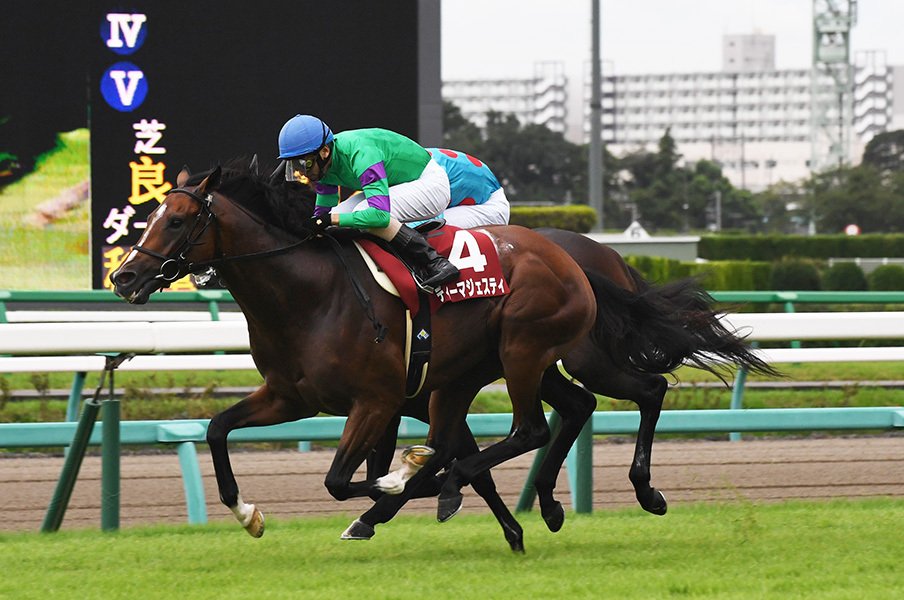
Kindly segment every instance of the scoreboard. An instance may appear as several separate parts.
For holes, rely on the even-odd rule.
[[[90,133],[92,287],[110,287],[108,276],[138,240],[151,212],[162,202],[184,164],[194,172],[257,153],[264,168],[277,166],[277,134],[285,121],[299,112],[322,117],[334,131],[363,127],[386,127],[428,144],[439,142],[425,134],[425,115],[434,121],[427,128],[439,132],[439,0],[305,0],[254,2],[234,0],[129,0],[93,0],[66,8],[63,17],[57,2],[31,1],[11,4],[12,18],[23,23],[3,31],[14,37],[19,29],[41,39],[17,55],[16,82],[5,82],[3,95],[10,93],[9,83],[28,85],[29,73],[42,73],[38,95],[21,104],[34,119],[56,119],[58,105],[85,109]],[[51,90],[45,79],[55,70],[41,61],[43,56],[65,68],[67,90]]]

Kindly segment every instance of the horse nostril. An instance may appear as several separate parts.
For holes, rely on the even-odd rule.
[[[111,279],[114,284],[122,286],[128,285],[130,283],[135,279],[135,274],[130,271],[118,271],[112,275]]]

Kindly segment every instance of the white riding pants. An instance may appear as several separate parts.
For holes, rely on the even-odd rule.
[[[390,205],[390,214],[402,223],[431,219],[445,210],[451,200],[450,184],[446,171],[431,159],[418,179],[389,187]],[[357,192],[330,210],[334,213],[346,213],[369,208],[362,192]]]
[[[485,203],[478,205],[460,205],[446,209],[443,216],[448,224],[461,228],[469,228],[490,225],[508,225],[510,215],[510,205],[502,187],[491,194]]]

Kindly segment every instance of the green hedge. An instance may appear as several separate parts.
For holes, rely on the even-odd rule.
[[[825,269],[822,274],[822,288],[827,291],[864,291],[868,289],[867,279],[862,268],[853,262],[839,262]]]
[[[657,283],[663,283],[692,276],[699,277],[702,286],[709,291],[759,290],[769,290],[772,265],[766,262],[738,261],[715,261],[704,263],[684,262],[668,258],[644,256],[626,256],[625,261],[640,272],[647,280]]]
[[[545,227],[551,227],[583,233],[589,233],[596,223],[596,212],[592,207],[585,205],[568,205],[564,206],[547,206],[541,207],[511,206],[510,223],[530,228]]]
[[[704,288],[711,291],[752,290],[769,290],[770,279],[772,267],[770,263],[749,261],[714,261],[707,263],[689,263],[691,274],[701,277],[701,282]]]
[[[897,291],[904,290],[904,267],[896,265],[883,265],[878,267],[869,275],[868,279],[869,289],[872,291]]]
[[[739,235],[703,235],[698,245],[698,253],[700,257],[710,260],[735,260],[776,261],[788,256],[824,259],[835,257],[904,257],[904,234],[871,234],[858,236],[836,235],[820,235],[810,236],[788,235],[755,236]]]
[[[813,260],[806,258],[788,257],[774,263],[771,270],[770,289],[777,290],[812,290],[817,291],[822,289],[820,266]]]

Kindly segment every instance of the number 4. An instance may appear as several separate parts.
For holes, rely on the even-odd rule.
[[[478,273],[483,272],[488,262],[487,258],[482,253],[475,237],[468,230],[459,230],[455,233],[450,254],[449,259],[455,266],[461,270],[469,268]],[[462,255],[465,250],[467,250],[467,256]]]

